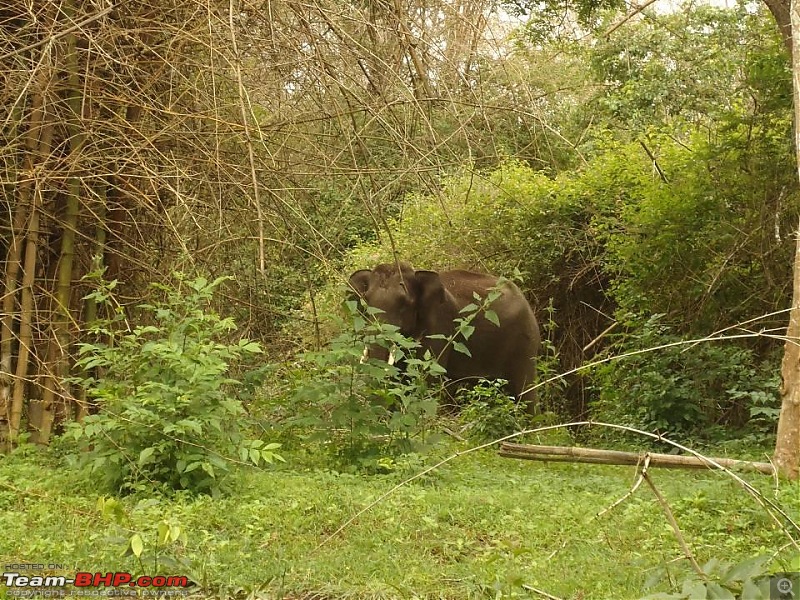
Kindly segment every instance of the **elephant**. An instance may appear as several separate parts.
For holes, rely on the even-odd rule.
[[[534,393],[525,389],[534,383],[537,355],[540,348],[540,332],[533,310],[517,286],[508,280],[501,283],[497,276],[462,270],[441,271],[414,270],[409,263],[399,262],[394,264],[380,264],[370,270],[360,270],[353,273],[349,280],[351,295],[363,299],[368,306],[380,309],[376,316],[383,322],[397,326],[403,335],[420,341],[422,351],[429,350],[447,372],[450,388],[479,379],[503,379],[507,381],[506,391],[532,408]],[[445,340],[427,337],[438,334],[450,338],[458,327],[454,322],[463,307],[475,302],[474,293],[485,299],[493,288],[501,290],[501,294],[488,308],[498,316],[499,326],[485,317],[482,310],[471,323],[476,329],[466,340],[456,340],[464,343],[471,355],[453,350],[453,345]],[[368,349],[369,357],[387,360],[389,351],[376,346]]]

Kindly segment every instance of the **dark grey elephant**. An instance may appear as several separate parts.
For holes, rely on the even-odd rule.
[[[349,281],[350,288],[369,305],[382,310],[377,316],[381,321],[397,326],[404,335],[420,341],[423,351],[428,348],[447,371],[448,378],[455,384],[473,382],[479,378],[508,380],[508,392],[518,398],[534,383],[535,362],[540,346],[539,328],[531,307],[519,289],[511,282],[504,282],[500,288],[501,294],[489,307],[499,318],[499,326],[486,319],[482,312],[472,322],[474,333],[464,342],[472,356],[456,351],[446,341],[427,337],[438,333],[450,338],[456,329],[454,322],[462,308],[475,301],[473,293],[485,299],[492,288],[497,288],[498,280],[495,276],[460,270],[438,272],[413,269],[408,263],[381,264],[370,270],[361,270],[352,274]],[[379,348],[371,348],[370,357],[386,359],[389,351]],[[530,406],[535,395],[529,392],[524,399]]]

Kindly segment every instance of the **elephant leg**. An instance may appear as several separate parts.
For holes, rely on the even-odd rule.
[[[510,371],[507,378],[509,382],[507,388],[509,392],[516,400],[524,403],[527,412],[532,414],[535,410],[536,406],[536,391],[530,388],[535,385],[535,363],[533,359],[527,359],[516,364]]]

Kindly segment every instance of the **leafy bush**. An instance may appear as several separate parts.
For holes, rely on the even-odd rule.
[[[587,363],[613,339],[603,333],[616,321],[624,322],[629,332],[627,351],[653,334],[642,329],[648,315],[661,314],[674,325],[670,335],[699,337],[787,306],[799,199],[791,140],[791,80],[782,43],[767,15],[740,5],[731,10],[699,6],[665,18],[680,27],[665,27],[646,19],[631,26],[630,36],[599,39],[589,47],[577,44],[563,51],[582,55],[598,83],[596,94],[579,105],[591,123],[580,134],[581,165],[557,173],[510,158],[492,170],[476,171],[471,164],[443,179],[438,191],[409,195],[398,219],[389,221],[393,236],[354,247],[349,256],[352,267],[386,261],[396,253],[421,268],[466,268],[506,274],[518,268],[524,277],[521,287],[542,318],[542,308],[552,303],[553,346],[542,366],[564,373]],[[694,351],[694,375],[684,372],[685,352],[673,360],[653,353],[638,358],[635,371],[648,379],[640,384],[652,390],[664,388],[664,405],[647,418],[637,409],[631,419],[686,430],[697,419],[710,414],[706,422],[740,424],[751,407],[760,420],[771,410],[772,378],[761,377],[761,366],[777,343],[765,337],[722,348],[706,345]],[[590,381],[582,373],[565,377],[563,394],[541,389],[547,407],[572,417],[585,416],[604,384],[622,383],[624,391],[610,391],[599,405],[611,409],[610,396],[622,407],[640,405],[641,399],[626,396],[637,384],[623,377]],[[784,315],[759,321],[759,328],[785,327]],[[721,406],[706,400],[691,401],[692,394],[704,396],[714,387]],[[702,373],[702,360],[712,361],[711,373]],[[752,387],[747,383],[747,371],[756,372]],[[630,313],[644,315],[634,323],[625,316]]]
[[[775,583],[770,581],[775,569],[768,568],[773,562],[773,558],[766,554],[745,559],[737,563],[713,558],[700,567],[704,575],[693,573],[681,581],[681,591],[674,593],[657,593],[646,596],[644,600],[692,600],[698,598],[708,598],[754,600],[770,600],[775,597]],[[646,583],[648,587],[668,578],[666,569],[658,569]],[[795,573],[784,573],[784,580],[790,582]],[[775,581],[782,578],[775,576]],[[792,597],[791,593],[786,597]]]
[[[190,281],[177,277],[185,291],[161,285],[154,286],[164,294],[164,300],[138,307],[153,324],[128,327],[121,311],[116,311],[112,319],[95,323],[91,329],[98,341],[81,345],[77,365],[86,372],[78,381],[100,408],[99,412],[71,425],[70,431],[83,451],[76,457],[101,479],[106,488],[132,491],[154,484],[170,489],[217,493],[236,460],[256,464],[274,461],[276,445],[244,439],[240,425],[244,417],[241,402],[235,395],[241,384],[227,375],[230,367],[247,357],[261,352],[260,345],[244,338],[233,344],[219,341],[236,330],[233,321],[206,310],[214,291],[224,278],[209,282],[203,276]],[[108,303],[116,282],[102,283],[92,297],[99,302]]]
[[[475,387],[461,389],[458,398],[458,402],[462,407],[460,419],[466,426],[467,434],[476,441],[485,442],[495,440],[525,428],[525,424],[528,419],[525,406],[506,394],[503,389],[504,380],[491,381],[481,380]]]
[[[421,452],[440,439],[432,430],[443,391],[442,385],[446,380],[446,371],[428,349],[422,352],[420,341],[404,337],[396,326],[380,322],[380,310],[355,301],[345,303],[350,315],[349,324],[340,323],[341,333],[326,350],[305,353],[292,400],[301,416],[288,422],[316,429],[317,436],[329,443],[343,462],[371,468],[386,463],[386,457]],[[466,343],[475,331],[474,320],[480,313],[496,326],[500,321],[490,305],[502,294],[500,289],[506,280],[501,280],[483,297],[475,293],[472,302],[462,308],[453,323],[454,329],[452,335],[432,334],[429,339],[441,340],[455,352],[471,354]],[[366,348],[379,346],[389,351],[391,362],[366,358]]]
[[[541,317],[541,310],[552,298],[556,311],[552,355],[559,355],[559,371],[568,370],[580,362],[580,348],[591,342],[593,325],[586,324],[597,320],[597,311],[590,307],[601,309],[609,302],[600,289],[598,257],[602,254],[595,235],[590,225],[606,199],[593,190],[585,189],[569,175],[552,179],[517,161],[508,161],[494,170],[480,175],[456,175],[445,180],[442,192],[438,197],[420,195],[409,199],[400,222],[394,223],[394,247],[402,257],[418,267],[435,269],[464,268],[504,275],[521,273],[520,287]],[[383,262],[391,258],[393,249],[387,245],[370,244],[357,248],[351,255],[352,266]],[[550,394],[547,405],[561,412],[571,412],[569,405],[578,403],[548,389],[541,390],[542,401]],[[624,163],[620,161],[618,170],[621,175],[618,186],[624,185]],[[610,184],[617,171],[607,174]]]
[[[343,464],[377,468],[381,459],[411,452],[422,452],[440,437],[431,431],[437,410],[439,388],[436,382],[445,371],[429,353],[421,357],[417,356],[418,342],[400,335],[397,327],[381,323],[374,318],[374,308],[366,318],[357,312],[355,302],[347,302],[352,318],[341,326],[342,331],[326,349],[305,353],[301,358],[300,368],[295,372],[297,379],[290,399],[298,416],[287,421],[290,425],[313,429],[312,439],[325,441]],[[397,362],[391,365],[382,360],[364,358],[365,347],[377,344],[391,352]]]
[[[596,367],[594,382],[599,390],[599,397],[593,406],[593,417],[599,420],[627,424],[647,430],[673,434],[706,436],[722,423],[741,426],[752,416],[758,417],[757,423],[771,429],[777,417],[780,402],[778,397],[777,364],[761,365],[752,350],[726,342],[704,342],[693,345],[683,344],[681,338],[662,322],[663,314],[646,319],[629,315],[627,322],[631,332],[622,336],[608,352],[618,355],[643,351]]]

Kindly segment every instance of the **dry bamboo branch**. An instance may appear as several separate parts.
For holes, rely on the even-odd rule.
[[[651,466],[665,468],[702,469],[712,469],[716,468],[712,461],[723,467],[752,470],[769,475],[774,475],[774,466],[769,463],[746,461],[723,458],[711,458],[707,460],[693,456],[671,455],[647,452],[641,453],[583,448],[516,444],[505,442],[500,447],[500,455],[507,458],[556,462],[571,462],[614,465],[639,465],[648,457]]]
[[[665,499],[654,485],[647,471],[643,469],[642,476],[653,492],[672,528],[678,542],[685,556],[695,571],[703,580],[707,580],[708,577],[698,564],[684,537],[675,517]]]
[[[242,77],[241,66],[233,18],[234,12],[234,1],[230,0],[229,7],[229,18],[231,42],[233,52],[234,67],[236,74],[239,103],[250,165],[253,193],[253,200],[257,214],[259,249],[258,265],[262,277],[266,275],[266,265],[264,241],[264,222],[259,191],[259,183],[256,171],[256,163],[252,139],[250,133],[248,112],[246,108],[245,99],[246,92]]]
[[[415,70],[417,78],[420,88],[416,97],[433,97],[429,88],[429,82],[428,75],[417,50],[417,45],[405,20],[406,11],[402,11],[399,0],[394,0],[394,6],[396,13],[396,18],[404,38],[404,44],[408,52]]]
[[[438,176],[464,164],[478,143],[488,156],[499,153],[492,139],[487,152],[482,136],[497,115],[529,129],[553,127],[525,98],[539,98],[535,84],[508,100],[480,82],[475,65],[498,56],[503,42],[492,34],[493,5],[487,0],[439,1],[400,0],[359,5],[316,0],[304,4],[248,1],[215,3],[204,0],[121,1],[111,4],[10,0],[7,13],[31,16],[7,22],[1,59],[8,115],[2,118],[0,156],[8,200],[8,236],[0,344],[0,412],[11,414],[12,391],[16,393],[15,416],[30,415],[31,400],[48,389],[44,404],[52,405],[72,351],[72,337],[96,311],[89,301],[81,311],[79,278],[93,266],[92,256],[102,253],[107,278],[119,280],[123,304],[140,302],[149,282],[163,281],[190,256],[198,271],[235,273],[239,283],[251,274],[241,257],[241,242],[258,246],[258,270],[262,272],[274,261],[284,266],[309,257],[306,287],[314,309],[319,273],[350,248],[335,225],[351,223],[362,205],[373,215],[377,230],[388,230],[387,210],[412,190],[438,190]],[[252,267],[252,281],[229,298],[250,321],[238,324],[263,340],[273,339],[276,304],[267,288],[282,282],[264,281]],[[39,100],[45,100],[44,121],[36,122],[34,112]],[[46,96],[41,96],[40,79],[52,79]],[[55,332],[47,341],[49,310]],[[39,144],[46,134],[53,144]]]
[[[21,54],[46,44],[51,44],[58,39],[75,32],[110,13],[115,8],[112,4],[105,8],[87,17],[81,21],[59,32],[53,34],[42,40],[14,50],[0,56],[0,62],[16,55]]]
[[[646,455],[642,467],[639,471],[635,483],[627,493],[596,514],[595,518],[599,518],[605,514],[613,510],[634,494],[644,480],[644,475],[649,467],[651,459],[650,455]]]

